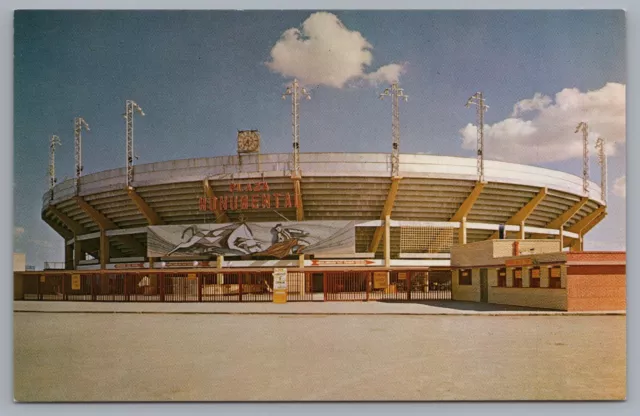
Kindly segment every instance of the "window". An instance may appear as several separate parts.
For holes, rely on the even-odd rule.
[[[517,268],[513,270],[513,287],[521,288],[522,286],[522,268]]]
[[[530,284],[529,286],[533,288],[540,288],[540,269],[539,267],[535,267],[530,270]]]
[[[461,269],[459,270],[458,283],[460,285],[472,285],[472,273],[471,269]]]
[[[506,270],[505,268],[501,268],[500,270],[499,268],[497,274],[498,272],[497,286],[500,287],[506,287]]]
[[[561,269],[558,265],[557,267],[553,267],[549,269],[549,288],[561,288]]]

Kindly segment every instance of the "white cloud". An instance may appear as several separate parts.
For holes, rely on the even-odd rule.
[[[365,73],[365,68],[371,65],[373,58],[371,51],[373,47],[359,32],[350,30],[333,14],[326,12],[318,12],[309,16],[303,23],[301,29],[293,28],[286,30],[271,51],[271,61],[266,63],[270,69],[287,77],[296,77],[304,84],[324,85],[341,89],[348,81],[365,80],[374,84],[397,81],[404,70],[403,66],[399,64],[391,64],[385,65],[370,73]]]
[[[623,175],[615,180],[614,183],[612,192],[616,195],[622,198],[626,198],[626,175]]]
[[[18,227],[14,227],[14,237],[16,238],[20,238],[25,232],[25,231],[24,227],[16,226]]]
[[[485,155],[488,159],[505,160],[522,163],[539,163],[559,161],[582,157],[582,135],[573,132],[580,121],[586,121],[589,125],[590,153],[595,156],[595,140],[601,136],[607,140],[607,155],[614,155],[618,147],[624,146],[626,130],[625,119],[625,84],[607,83],[603,88],[594,91],[582,92],[575,88],[562,90],[555,95],[555,100],[536,92],[532,99],[525,99],[515,104],[511,117],[493,124],[486,124],[484,132],[485,140]],[[476,125],[469,124],[460,130],[464,149],[476,149]]]

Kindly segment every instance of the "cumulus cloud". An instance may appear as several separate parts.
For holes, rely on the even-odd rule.
[[[25,231],[24,227],[23,227],[18,226],[14,227],[14,237],[16,238],[20,238],[25,232]]]
[[[624,175],[614,180],[613,190],[612,192],[616,195],[622,198],[626,198],[626,175]]]
[[[596,91],[582,92],[575,88],[567,88],[555,94],[555,99],[537,92],[533,98],[520,101],[514,105],[513,112],[509,118],[492,124],[485,124],[484,134],[485,140],[485,154],[488,159],[506,160],[522,163],[539,163],[559,161],[582,157],[582,135],[573,132],[580,121],[588,121],[590,133],[589,137],[591,155],[595,154],[595,142],[598,137],[604,137],[607,141],[606,150],[608,155],[614,155],[618,147],[624,146],[626,129],[625,122],[625,84],[608,83]],[[464,149],[476,149],[476,125],[469,124],[460,130]]]
[[[373,84],[398,81],[399,77],[404,71],[403,65],[397,64],[385,65],[372,72],[366,73],[366,69],[373,61],[372,46],[359,32],[348,30],[335,14],[325,12],[318,12],[309,16],[303,23],[301,29],[293,28],[286,30],[271,51],[271,61],[266,63],[270,69],[287,77],[295,77],[305,84],[324,85],[340,89],[349,81],[365,80]]]

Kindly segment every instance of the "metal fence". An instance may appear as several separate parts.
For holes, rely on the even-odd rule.
[[[234,270],[116,271],[103,270],[99,271],[33,272],[16,272],[14,276],[20,288],[13,298],[23,300],[64,301],[133,302],[273,302],[273,279],[272,270]],[[287,302],[312,301],[367,301],[380,300],[403,301],[438,300],[451,299],[451,272],[447,270],[384,270],[380,271],[358,270],[311,270],[296,269],[288,271]]]

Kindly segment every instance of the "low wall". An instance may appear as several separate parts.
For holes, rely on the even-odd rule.
[[[568,310],[573,311],[601,311],[626,310],[626,274],[594,274],[592,275],[569,275],[567,283],[568,301]]]
[[[492,287],[491,287],[489,288],[488,299],[489,303],[511,305],[527,307],[550,309],[559,310],[567,310],[567,289],[533,288]]]
[[[467,301],[480,302],[480,284],[479,269],[473,269],[472,272],[471,285],[459,285],[459,270],[452,270],[452,300]]]

